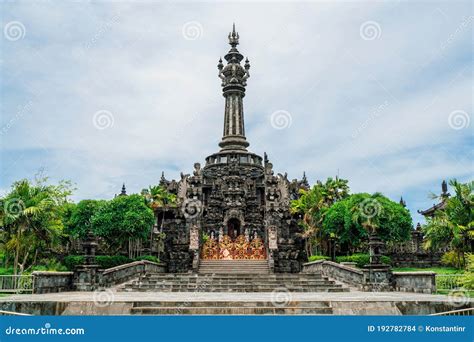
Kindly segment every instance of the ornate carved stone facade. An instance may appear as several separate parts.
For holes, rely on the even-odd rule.
[[[160,184],[176,195],[179,203],[178,208],[169,210],[162,215],[157,213],[157,218],[164,217],[163,230],[166,234],[165,251],[163,261],[167,262],[170,272],[187,272],[198,267],[200,258],[267,258],[272,270],[276,272],[300,272],[301,264],[306,258],[304,254],[303,242],[299,235],[300,229],[289,209],[291,199],[297,198],[299,189],[309,187],[305,175],[301,181],[295,180],[290,182],[286,175],[274,174],[273,167],[266,154],[262,157],[247,150],[249,144],[246,139],[245,132],[243,104],[250,66],[248,59],[241,65],[244,56],[236,49],[239,42],[239,36],[234,27],[229,36],[230,51],[225,55],[226,65],[219,59],[218,67],[225,103],[223,137],[219,144],[220,150],[206,158],[204,167],[195,162],[193,174],[182,174],[179,181],[168,181],[163,174]]]

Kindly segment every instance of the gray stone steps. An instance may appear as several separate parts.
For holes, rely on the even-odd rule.
[[[131,283],[134,285],[144,284],[155,285],[179,285],[202,286],[211,285],[230,286],[238,285],[247,286],[273,286],[277,287],[282,284],[280,281],[269,281],[265,282],[261,281],[252,282],[232,281],[233,282],[221,281],[214,281],[210,282],[202,281],[178,281],[174,282],[166,281],[135,281]],[[297,286],[309,286],[326,285],[330,283],[323,280],[315,280],[313,281],[299,281],[285,282],[286,285]]]
[[[216,274],[269,274],[268,260],[201,260],[199,266],[198,273],[203,274],[209,273]]]
[[[132,288],[142,288],[159,289],[174,288],[179,289],[183,288],[192,289],[221,289],[271,289],[271,291],[282,287],[280,283],[273,286],[270,284],[257,284],[253,285],[247,284],[233,284],[229,285],[225,284],[214,284],[208,286],[204,286],[188,284],[148,284],[150,283],[134,284],[126,284],[125,287]],[[342,286],[338,284],[323,284],[305,285],[301,285],[285,284],[285,288],[291,291],[293,289],[310,289],[341,288]]]
[[[320,273],[306,274],[272,274],[264,275],[242,274],[238,275],[234,274],[204,274],[195,274],[183,273],[181,274],[148,274],[142,279],[207,279],[205,280],[214,279],[226,279],[231,280],[235,279],[242,280],[253,280],[264,279],[287,280],[295,280],[306,279],[310,280],[321,279],[327,279],[327,277],[323,277]]]
[[[307,274],[297,273],[299,274],[261,274],[255,275],[246,273],[244,274],[198,274],[186,273],[184,274],[148,274],[138,279],[133,280],[119,287],[118,291],[163,292],[271,292],[275,291],[304,292],[339,292],[348,291],[348,289],[323,276],[319,273]]]
[[[219,286],[205,287],[179,286],[157,286],[151,285],[129,286],[125,285],[121,290],[122,291],[132,292],[136,291],[141,292],[152,292],[156,291],[163,292],[272,292],[279,289],[281,287],[255,286],[257,287],[247,286],[227,286],[223,287]],[[285,289],[291,292],[346,292],[350,289],[337,285],[323,285],[325,286],[287,287]]]

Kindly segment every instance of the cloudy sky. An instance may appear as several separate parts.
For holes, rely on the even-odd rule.
[[[336,175],[349,179],[352,192],[381,192],[396,201],[403,195],[416,221],[422,220],[415,210],[431,206],[430,192],[439,193],[441,180],[455,178],[464,181],[472,179],[473,165],[472,37],[474,20],[472,3],[459,1],[314,2],[296,3],[280,2],[240,3],[148,1],[77,1],[66,3],[61,1],[1,2],[1,60],[0,192],[5,193],[13,181],[45,173],[54,181],[70,178],[76,185],[75,200],[90,198],[112,198],[125,181],[129,192],[137,192],[151,184],[158,184],[162,169],[168,178],[179,178],[180,171],[191,173],[193,163],[216,151],[222,132],[224,104],[216,67],[219,57],[228,52],[227,35],[234,21],[240,36],[239,50],[250,59],[251,73],[244,102],[247,138],[252,151],[261,154],[267,152],[277,172],[288,172],[288,178],[300,178],[305,170],[310,182]]]

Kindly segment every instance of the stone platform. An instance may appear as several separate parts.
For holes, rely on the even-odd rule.
[[[0,298],[0,310],[12,311],[37,315],[147,315],[163,314],[174,315],[186,314],[215,315],[229,314],[236,315],[260,315],[264,314],[299,315],[425,315],[470,307],[474,307],[473,299],[468,300],[461,305],[453,303],[447,296],[396,292],[361,292],[357,291],[336,293],[326,292],[322,293],[288,292],[283,290],[271,292],[247,293],[219,292],[118,292],[114,289],[94,292],[70,292],[35,295],[14,295]]]

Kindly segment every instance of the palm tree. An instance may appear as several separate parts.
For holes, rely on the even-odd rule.
[[[38,252],[37,244],[49,243],[59,236],[62,228],[62,223],[59,217],[59,207],[65,203],[67,197],[70,193],[68,186],[64,184],[60,184],[59,186],[45,185],[46,178],[33,185],[27,180],[22,180],[14,183],[12,187],[12,191],[1,200],[3,207],[0,218],[0,226],[4,227],[6,242],[5,240],[6,252],[13,252],[14,260],[13,266],[15,275],[24,271],[27,262],[32,253],[36,250],[35,256]]]
[[[331,236],[324,236],[322,225],[327,209],[336,202],[348,196],[349,190],[348,181],[337,177],[334,179],[328,178],[325,183],[319,182],[309,190],[300,189],[300,197],[292,202],[290,209],[292,213],[302,215],[302,219],[301,224],[304,230],[303,233],[300,234],[305,241],[305,248],[309,257],[313,251],[313,242],[316,241],[316,253],[319,253],[318,249],[324,239],[329,239]]]
[[[158,243],[161,244],[164,238],[163,229],[165,217],[166,212],[169,206],[175,206],[177,202],[177,196],[169,192],[163,187],[158,185],[159,186],[149,186],[149,189],[145,189],[141,192],[150,207],[155,212],[157,208],[162,210],[162,218],[160,226],[160,231],[158,236],[159,240]],[[150,235],[150,251],[153,243],[153,228]],[[158,255],[159,253],[162,248],[158,248]]]
[[[449,184],[455,189],[455,194],[452,198],[443,199],[446,204],[444,209],[436,212],[434,217],[427,219],[427,224],[423,227],[425,234],[425,248],[430,248],[435,249],[443,247],[451,247],[457,254],[457,262],[459,267],[465,263],[465,252],[474,252],[474,181],[463,184],[455,180],[451,180]]]

